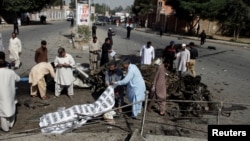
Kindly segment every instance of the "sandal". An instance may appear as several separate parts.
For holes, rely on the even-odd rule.
[[[47,96],[42,97],[43,100],[49,99],[49,97]]]

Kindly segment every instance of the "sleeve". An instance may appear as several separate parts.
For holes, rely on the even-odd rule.
[[[22,52],[22,44],[19,38],[18,41],[18,48],[19,46],[18,51],[21,52]]]
[[[109,82],[109,80],[108,71],[105,71],[105,84],[110,85]]]
[[[187,62],[190,62],[190,52],[191,51],[187,50]]]
[[[75,61],[73,57],[70,55],[70,56],[69,60],[70,58],[69,62],[71,67],[73,67],[75,65]]]
[[[143,52],[144,46],[140,49],[140,54],[138,55],[142,56]]]
[[[156,85],[156,83],[158,79],[160,71],[160,66],[158,66],[157,70],[154,77],[152,84],[155,85]]]
[[[49,69],[48,67],[50,75],[54,78],[55,78],[55,72],[51,64],[49,64]]]
[[[55,67],[59,64],[58,59],[58,57],[56,55],[54,62]]]
[[[152,55],[152,59],[155,59],[155,50],[153,46]]]
[[[39,53],[39,52],[40,51],[36,50],[34,59],[37,64],[38,59],[37,61]]]
[[[20,76],[19,75],[15,73],[15,80],[16,82],[20,81]]]
[[[124,77],[125,78],[119,81],[117,81],[117,84],[120,85],[124,85],[128,83],[133,77],[133,70],[132,72],[129,68],[127,75]]]

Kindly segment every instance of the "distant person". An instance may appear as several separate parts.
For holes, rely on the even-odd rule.
[[[53,77],[54,79],[55,75],[54,69],[50,63],[46,62],[40,62],[31,68],[31,70],[29,74],[30,92],[31,97],[38,97],[38,92],[39,90],[40,98],[44,100],[49,98],[46,94],[47,88],[45,87],[47,87],[45,79],[45,76],[49,74]]]
[[[112,50],[111,42],[110,38],[106,38],[105,41],[105,42],[102,46],[101,51],[102,49],[100,64],[100,66],[102,66],[109,62],[109,53],[113,51]]]
[[[29,25],[30,23],[30,18],[27,14],[26,19],[26,24]]]
[[[187,67],[190,61],[190,54],[189,50],[186,49],[186,44],[182,44],[181,47],[180,53],[179,51],[176,56],[177,56],[177,63],[178,61],[177,65],[177,69],[179,78],[183,77],[183,76],[186,72],[187,71]]]
[[[166,89],[166,79],[165,72],[166,74],[165,67],[165,63],[161,63],[163,62],[159,59],[157,59],[154,63],[156,66],[157,64],[157,69],[155,73],[154,79],[153,79],[151,88],[150,97],[149,95],[150,100],[147,109],[150,113],[152,111],[151,109],[154,103],[157,103],[159,110],[159,115],[164,116],[166,112],[166,100],[167,94]]]
[[[71,99],[72,98],[74,94],[73,83],[75,80],[74,76],[73,75],[72,67],[75,65],[75,61],[71,55],[67,53],[66,52],[64,48],[60,47],[58,50],[58,57],[57,55],[54,61],[54,64],[56,68],[56,72],[55,79],[54,79],[56,83],[55,86],[55,97],[59,97],[61,95],[61,91],[66,87],[67,89],[68,95]]]
[[[162,37],[163,33],[163,29],[161,27],[160,29],[160,37]]]
[[[19,34],[19,27],[17,18],[15,18],[13,22],[13,32],[17,34]]]
[[[143,45],[143,46],[140,50],[141,64],[151,65],[152,61],[153,59],[154,61],[155,55],[155,51],[153,46],[152,45],[151,41],[148,41],[146,45]]]
[[[0,35],[0,51],[4,52],[5,48],[3,44],[3,40],[1,32]]]
[[[113,36],[115,36],[116,35],[114,31],[112,31],[112,28],[109,28],[108,31],[107,35],[108,35],[109,40],[110,38],[110,44],[112,47],[113,43]]]
[[[44,39],[43,41],[42,39],[40,48],[37,49],[35,53],[35,62],[37,63],[44,62],[48,62],[48,53],[47,46],[46,48],[47,43]]]
[[[0,119],[1,129],[5,132],[7,132],[14,126],[16,114],[16,106],[17,102],[16,97],[16,85],[15,85],[17,81],[20,81],[20,76],[17,75],[14,71],[10,69],[6,66],[7,62],[5,60],[5,54],[4,52],[0,52],[0,77],[2,82],[0,86]]]
[[[92,37],[96,37],[97,35],[96,36],[97,26],[94,24],[93,23],[92,30]]]
[[[130,34],[132,29],[130,25],[130,23],[127,27],[127,39],[130,39]]]
[[[170,41],[170,44],[164,48],[166,49],[163,50],[162,59],[163,57],[163,62],[166,62],[167,63],[166,68],[171,72],[173,71],[174,65],[174,61],[176,58],[176,52],[175,43],[174,41]]]
[[[90,66],[90,70],[96,70],[98,67],[98,60],[99,62],[98,58],[99,59],[98,57],[100,57],[99,52],[101,51],[100,49],[100,45],[98,40],[96,36],[94,36],[92,42],[90,42],[89,47],[89,56]]]
[[[12,65],[13,63],[14,65],[14,69],[17,69],[21,67],[21,65],[20,56],[22,51],[22,47],[21,40],[18,38],[16,33],[14,32],[13,31],[12,36],[9,41],[9,49],[8,47],[9,57]]]
[[[142,102],[143,102],[145,98],[145,94],[146,90],[145,82],[140,71],[136,65],[130,63],[132,62],[127,58],[123,60],[122,65],[123,67],[127,72],[126,76],[121,80],[117,81],[112,84],[120,86],[122,85],[126,85],[126,94],[128,98],[129,102],[133,103],[132,108],[132,115],[131,115],[133,119],[137,119],[138,113],[139,115],[142,111]]]
[[[206,41],[206,35],[205,30],[203,30],[200,35],[199,38],[200,36],[200,45],[203,45]]]
[[[74,25],[74,18],[72,17],[70,21],[71,23],[71,27],[75,26]]]
[[[196,63],[196,60],[198,56],[198,51],[195,47],[195,44],[192,42],[190,42],[189,44],[190,50],[189,48],[190,54],[190,60],[188,66],[188,70],[190,70],[194,78],[196,75],[195,67]]]

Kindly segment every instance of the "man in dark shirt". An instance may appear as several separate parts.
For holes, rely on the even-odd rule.
[[[196,48],[195,49],[195,44],[192,42],[190,42],[189,44],[190,50],[189,48],[190,54],[190,61],[188,65],[188,71],[189,69],[194,77],[196,76],[195,68],[196,60],[198,56],[198,52]]]
[[[47,42],[44,40],[42,40],[41,43],[41,47],[36,50],[35,55],[35,61],[37,64],[41,62],[48,62],[48,57],[47,53],[48,55],[47,46],[46,48]]]
[[[127,27],[127,39],[130,39],[130,34],[132,29],[130,25],[130,23]]]
[[[166,46],[166,47],[163,52],[162,59],[163,57],[163,62],[167,64],[167,66],[166,64],[168,70],[171,72],[173,71],[173,67],[174,67],[173,65],[174,61],[176,58],[176,50],[174,41],[170,41],[170,45]]]

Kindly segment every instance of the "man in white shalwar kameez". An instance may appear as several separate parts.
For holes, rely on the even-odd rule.
[[[127,69],[127,73],[125,77],[122,80],[114,82],[113,84],[116,85],[127,85],[127,89],[126,92],[128,99],[131,103],[135,103],[132,106],[132,118],[136,119],[139,113],[141,113],[142,106],[142,102],[145,98],[145,93],[146,89],[145,82],[142,76],[140,71],[136,65],[132,64],[131,64],[129,59],[124,59],[123,63],[122,64],[125,69]]]
[[[16,37],[17,34],[16,33],[12,33],[12,36],[9,41],[9,49],[8,47],[9,54],[9,58],[11,62],[15,63],[15,65],[14,69],[18,69],[20,66],[21,60],[20,62],[20,57],[22,49],[22,45],[20,39]]]
[[[147,45],[144,45],[140,50],[141,64],[144,64],[149,65],[153,62],[151,61],[154,60],[155,56],[155,52],[154,47],[153,47],[151,42],[149,41],[148,40]]]
[[[182,44],[182,48],[181,48],[180,52],[178,52],[176,56],[177,56],[177,69],[179,77],[182,77],[183,75],[187,70],[187,66],[190,60],[190,51],[186,49],[186,44]]]
[[[8,132],[13,126],[15,122],[16,104],[17,102],[15,98],[16,92],[15,82],[20,81],[20,77],[12,70],[7,67],[6,68],[5,56],[4,52],[0,52],[0,77],[2,82],[0,86],[0,119],[1,129],[6,132]]]
[[[54,64],[56,68],[55,83],[56,81],[55,88],[55,96],[58,97],[59,97],[61,92],[64,87],[67,87],[68,93],[68,95],[71,99],[74,94],[73,87],[73,81],[75,81],[75,77],[74,79],[72,68],[75,64],[75,62],[73,58],[70,54],[66,53],[65,49],[63,48],[59,48],[58,51],[58,57],[57,55],[54,61]]]

